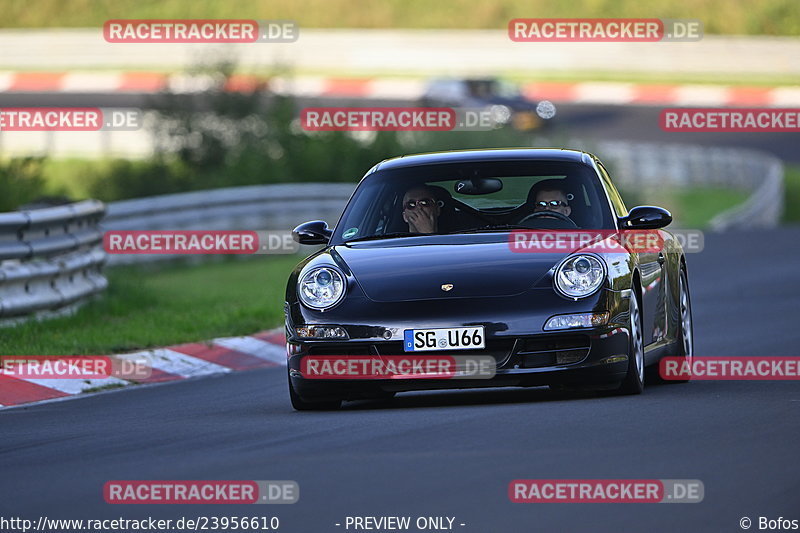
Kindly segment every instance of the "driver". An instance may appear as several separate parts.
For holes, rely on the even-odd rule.
[[[414,186],[406,192],[403,199],[403,211],[402,215],[403,219],[409,226],[409,232],[430,234],[438,232],[438,220],[442,209],[436,200],[436,194],[434,189],[426,185]]]
[[[572,211],[568,203],[567,195],[560,189],[556,187],[540,189],[536,194],[534,202],[534,212],[542,212],[547,211],[560,213],[566,216],[570,215]]]

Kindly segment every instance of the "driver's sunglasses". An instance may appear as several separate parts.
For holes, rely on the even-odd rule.
[[[552,201],[540,201],[536,202],[536,206],[544,208],[551,207],[567,207],[567,203],[562,201],[550,200]]]
[[[408,210],[413,210],[418,206],[422,207],[426,207],[433,206],[435,202],[433,199],[422,199],[418,200],[410,200],[405,203],[404,208]]]

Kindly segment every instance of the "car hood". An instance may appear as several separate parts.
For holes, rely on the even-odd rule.
[[[505,297],[519,294],[531,288],[567,254],[533,253],[515,253],[511,251],[507,241],[460,244],[432,244],[401,246],[377,246],[373,243],[335,246],[332,251],[344,261],[369,299],[378,302],[391,302],[417,300],[492,297]],[[453,285],[449,291],[442,288],[447,285]]]

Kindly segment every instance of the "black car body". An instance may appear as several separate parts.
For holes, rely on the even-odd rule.
[[[636,393],[643,391],[644,366],[656,363],[665,355],[692,357],[691,309],[684,252],[674,236],[660,228],[671,222],[671,215],[662,208],[643,206],[628,211],[599,159],[581,151],[550,149],[501,149],[424,154],[391,159],[374,166],[361,181],[334,230],[319,220],[296,227],[294,236],[300,243],[325,245],[298,265],[288,280],[285,305],[289,380],[293,404],[297,409],[334,408],[344,400],[389,396],[402,391],[447,388],[514,386],[587,386]],[[497,366],[491,379],[308,379],[303,374],[303,357],[315,356],[403,355],[406,331],[473,326],[483,329],[485,348],[465,353],[492,357]],[[510,249],[510,236],[521,228],[554,231],[577,228],[617,232],[623,228],[652,231],[659,236],[657,249],[610,249],[597,254],[580,247],[570,252],[516,253]],[[402,194],[419,184],[436,193],[440,226],[435,234],[412,233],[400,215],[407,207]],[[562,187],[572,207],[567,222],[549,212],[532,216],[532,193],[544,180]],[[325,310],[298,297],[313,298],[322,283],[332,288],[332,275],[342,294]],[[564,293],[592,288],[586,296]],[[458,354],[458,350],[419,353]]]

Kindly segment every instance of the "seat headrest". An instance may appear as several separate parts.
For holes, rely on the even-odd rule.
[[[449,191],[446,190],[446,188],[439,186],[432,185],[427,187],[432,190],[436,200],[440,207],[444,207],[451,199],[452,201],[452,196]]]

